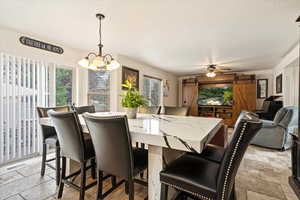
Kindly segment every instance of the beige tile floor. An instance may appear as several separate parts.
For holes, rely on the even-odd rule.
[[[236,180],[237,196],[239,200],[296,200],[297,198],[288,183],[288,178],[291,173],[291,168],[290,151],[283,152],[279,151],[268,150],[261,148],[250,146],[248,149],[237,175]],[[54,171],[48,168],[46,174],[42,179],[40,176],[40,158],[35,158],[25,162],[24,164],[18,163],[17,164],[0,168],[0,200],[54,200],[55,198],[56,187],[54,179]],[[78,199],[78,192],[66,186],[63,197],[64,200],[69,200]],[[118,199],[122,200],[127,198],[124,191],[124,187],[121,187],[110,195],[107,199]],[[147,193],[147,189],[141,186],[137,185],[135,187],[135,199],[140,200],[144,199]],[[96,191],[95,187],[87,191],[86,196],[87,200],[95,199]],[[107,180],[106,184],[106,188],[108,188],[110,184]]]

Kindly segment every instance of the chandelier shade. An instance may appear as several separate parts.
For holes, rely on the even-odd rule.
[[[102,51],[103,45],[101,39],[102,41],[101,32],[101,20],[105,18],[106,17],[102,14],[96,14],[96,16],[99,20],[99,45],[98,43],[99,50],[98,54],[97,54],[93,52],[89,53],[86,57],[82,58],[78,63],[80,66],[86,68],[90,70],[114,70],[120,67],[121,66],[119,62],[114,59],[112,55],[108,54],[102,55]]]

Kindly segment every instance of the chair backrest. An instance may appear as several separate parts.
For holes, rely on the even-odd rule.
[[[78,114],[82,114],[86,112],[90,113],[94,113],[96,112],[95,110],[95,106],[93,105],[90,105],[86,106],[77,106],[79,107],[74,106],[73,108]]]
[[[37,109],[38,116],[39,118],[43,118],[48,117],[48,113],[46,113],[50,110],[53,110],[59,112],[67,112],[71,109],[70,108],[69,106],[61,106],[59,107],[39,107],[35,108]],[[41,127],[42,131],[41,132],[43,142],[46,138],[47,138],[51,136],[56,135],[56,132],[54,127],[46,126],[42,125]]]
[[[287,126],[290,127],[288,126],[294,127],[298,127],[298,119],[299,115],[298,117],[299,113],[298,108],[294,106],[288,106],[287,109],[291,110],[292,114],[290,121],[289,121]]]
[[[97,164],[97,169],[101,171],[121,177],[127,179],[133,176],[133,158],[131,137],[129,131],[128,124],[126,116],[116,116],[104,117],[94,116],[90,114],[84,114],[85,121],[90,132],[95,149],[96,158]]]
[[[262,109],[264,112],[268,112],[269,110],[269,106],[270,108],[271,101],[264,100],[266,101],[263,102]]]
[[[152,106],[148,107],[140,107],[139,109],[139,113],[150,114],[159,114],[160,112],[160,108],[162,107],[158,106]]]
[[[189,107],[178,107],[164,106],[164,110],[165,110],[164,114],[167,115],[173,115],[184,116],[188,116],[189,111]]]
[[[58,139],[60,144],[61,152],[61,156],[63,156],[79,162],[84,161],[85,161],[85,146],[84,139],[81,126],[77,115],[75,111],[60,113],[62,112],[56,112],[52,110],[51,109],[48,113],[56,130]]]
[[[243,118],[241,118],[239,122],[235,128],[232,139],[226,148],[225,153],[222,160],[218,175],[217,184],[217,195],[218,193],[217,200],[225,200],[229,199],[229,195],[230,195],[233,187],[234,181],[236,175],[242,159],[251,140],[257,133],[262,126],[262,122],[256,117],[250,113],[244,113]]]
[[[298,110],[296,107],[292,106],[288,106],[280,109],[276,114],[274,119],[274,123],[284,128],[287,128],[289,124],[290,124],[292,120],[294,124],[296,119],[297,121],[298,113],[297,114]]]
[[[48,113],[46,113],[50,110],[52,110],[58,112],[66,112],[70,111],[70,106],[59,106],[55,107],[37,107],[37,111],[39,118],[43,118],[48,117]]]

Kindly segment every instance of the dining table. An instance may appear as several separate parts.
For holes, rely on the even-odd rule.
[[[219,118],[211,118],[187,116],[164,115],[146,114],[137,114],[137,119],[128,119],[129,129],[132,141],[132,144],[139,143],[145,144],[148,151],[148,199],[153,200],[159,200],[160,198],[161,187],[160,178],[160,171],[170,162],[185,152],[201,153],[205,147],[222,127],[223,125],[223,120]],[[125,113],[115,112],[98,112],[92,114],[99,117],[106,116],[125,115]],[[40,118],[40,125],[49,126],[53,126],[52,122],[50,118]],[[88,133],[88,129],[82,115],[79,115],[79,119],[82,126],[83,132]],[[69,165],[72,165],[71,160]]]

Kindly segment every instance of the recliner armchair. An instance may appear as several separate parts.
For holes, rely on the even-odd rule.
[[[264,120],[262,120],[263,124],[262,128],[253,139],[251,142],[251,144],[263,147],[275,149],[284,150],[291,148],[292,144],[292,138],[291,134],[297,129],[298,125],[298,108],[293,106],[288,106],[280,109],[276,114],[274,121]]]

